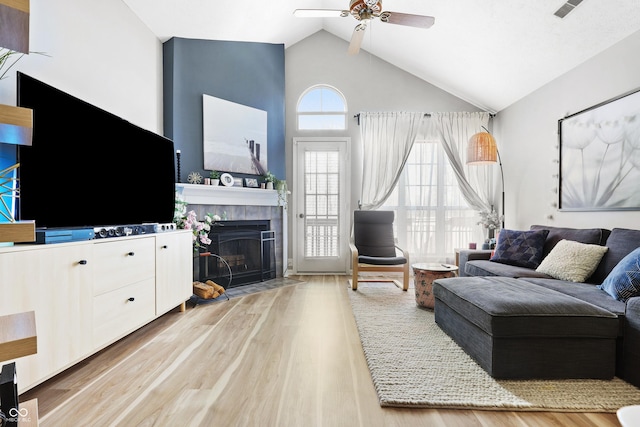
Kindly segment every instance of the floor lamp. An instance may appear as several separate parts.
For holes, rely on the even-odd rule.
[[[467,165],[478,165],[494,163],[498,162],[500,167],[502,190],[502,203],[501,207],[502,213],[502,228],[504,228],[505,198],[503,166],[498,148],[494,137],[489,133],[487,129],[483,127],[485,131],[474,134],[469,140],[467,148]]]

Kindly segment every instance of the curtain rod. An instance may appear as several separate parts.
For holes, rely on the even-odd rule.
[[[356,120],[357,118],[357,124],[360,125],[360,113],[358,113],[353,116]],[[489,113],[490,118],[494,118],[496,115],[497,114],[491,113]],[[424,117],[431,117],[431,113],[426,113],[425,112]]]

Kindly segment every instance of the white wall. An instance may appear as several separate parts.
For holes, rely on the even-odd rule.
[[[640,227],[640,211],[610,212],[562,212],[551,206],[559,197],[551,190],[558,187],[558,178],[552,176],[559,173],[559,164],[552,161],[558,158],[558,141],[557,128],[559,119],[640,87],[640,31],[498,113],[495,123],[497,140],[502,153],[506,185],[506,227],[517,229],[526,229],[533,224],[574,227],[635,228]]]
[[[15,70],[19,70],[40,80],[110,112],[146,129],[162,134],[162,44],[122,1],[42,0],[30,0],[30,51],[44,51],[49,57],[33,54],[23,57],[10,72],[11,77],[0,81],[0,103],[16,105]],[[73,125],[73,117],[68,117],[69,125]]]

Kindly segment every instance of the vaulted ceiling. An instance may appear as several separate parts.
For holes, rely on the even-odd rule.
[[[640,0],[584,0],[563,19],[553,15],[567,0],[385,0],[381,10],[435,16],[435,24],[429,29],[406,27],[374,20],[366,31],[360,55],[370,53],[488,111],[497,112],[632,34],[640,30]],[[357,23],[353,17],[317,18],[300,18],[293,15],[294,9],[349,9],[349,0],[123,0],[162,42],[174,37],[202,39],[282,43],[286,48],[322,29],[348,42]]]

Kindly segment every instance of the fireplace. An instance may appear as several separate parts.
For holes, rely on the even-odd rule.
[[[275,246],[275,232],[270,229],[270,220],[239,220],[235,221],[221,221],[213,224],[209,233],[211,243],[207,249],[212,255],[199,258],[199,281],[211,280],[227,288],[276,278]]]

